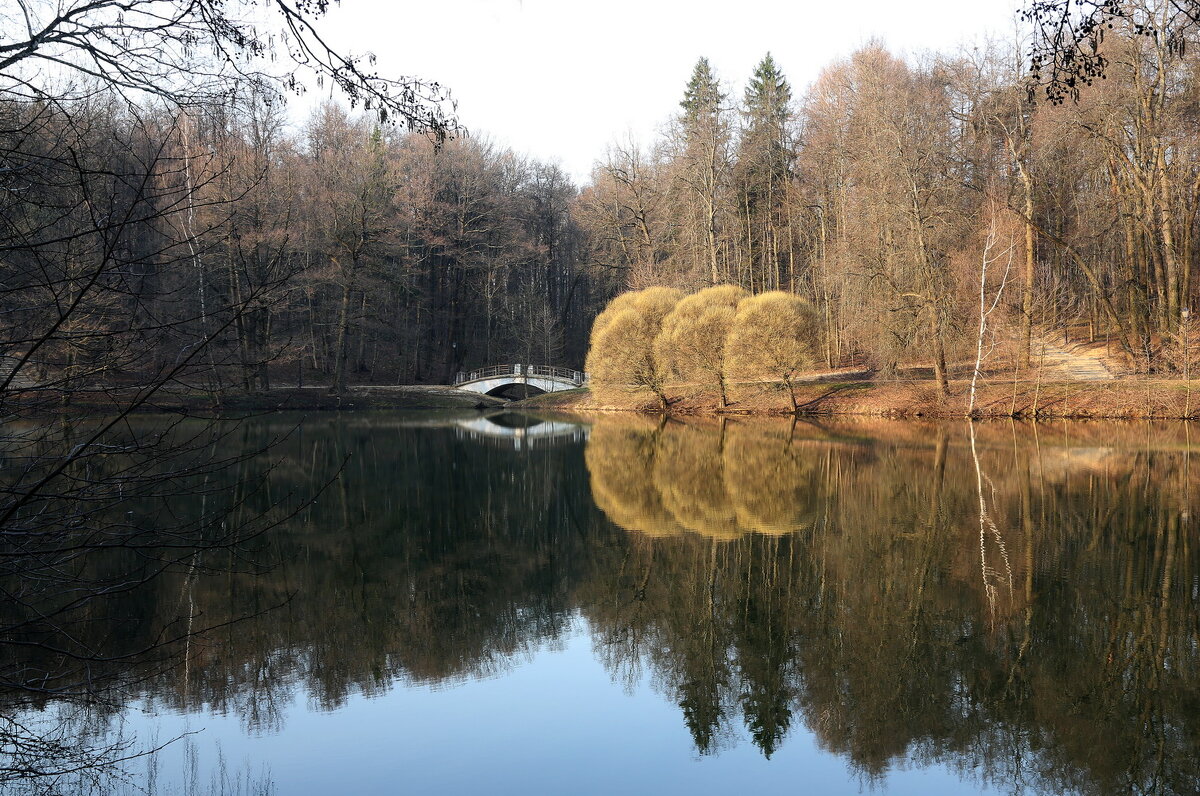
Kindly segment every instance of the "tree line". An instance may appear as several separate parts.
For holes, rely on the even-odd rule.
[[[0,142],[7,162],[14,163],[4,222],[7,287],[3,299],[9,378],[67,391],[159,376],[190,355],[190,387],[217,392],[319,382],[343,391],[348,383],[446,382],[462,366],[493,361],[560,361],[582,335],[580,306],[593,288],[576,260],[580,234],[568,211],[575,189],[560,168],[518,156],[476,137],[438,142],[423,134],[401,132],[331,103],[318,108],[298,130],[286,125],[283,107],[252,91],[219,106],[137,111],[108,94],[69,108],[48,103],[0,102]]]
[[[1074,325],[1091,340],[1107,339],[1136,371],[1180,371],[1197,288],[1194,281],[1200,165],[1194,97],[1199,89],[1189,4],[1119,2],[1107,17],[1100,43],[1105,79],[1070,79],[1055,71],[1057,102],[1047,102],[1037,82],[1051,66],[1026,60],[1027,41],[999,42],[969,51],[900,58],[877,41],[828,66],[799,97],[771,55],[762,59],[739,99],[723,84],[705,58],[698,60],[671,126],[648,146],[630,143],[613,146],[582,193],[578,208],[595,267],[615,270],[629,287],[667,286],[686,290],[728,282],[752,292],[783,290],[808,298],[824,322],[826,365],[856,361],[886,373],[906,364],[927,364],[945,390],[950,365],[973,358],[983,289],[990,300],[1008,284],[989,326],[989,351],[1019,367],[1028,367],[1049,335]],[[981,270],[999,251],[1012,257],[1011,269]]]
[[[1105,79],[1063,77],[1062,64],[1028,59],[1025,40],[904,59],[875,41],[829,66],[801,93],[767,54],[738,95],[700,58],[667,129],[651,143],[615,143],[580,188],[560,169],[469,136],[436,110],[444,94],[434,86],[378,83],[365,73],[348,94],[366,113],[322,105],[300,124],[287,123],[279,86],[237,60],[151,58],[130,72],[96,34],[31,36],[2,50],[6,90],[0,98],[0,242],[7,278],[1,302],[5,385],[70,391],[166,381],[213,393],[320,384],[340,392],[353,383],[447,382],[458,370],[509,360],[581,366],[590,322],[614,294],[652,286],[685,291],[731,283],[753,294],[779,290],[806,298],[821,319],[824,364],[858,363],[885,373],[925,364],[945,391],[949,370],[979,348],[979,292],[1003,298],[988,323],[989,346],[997,359],[1028,369],[1050,335],[1072,325],[1112,344],[1136,371],[1188,370],[1200,186],[1194,8],[1125,1],[1103,8],[1105,33],[1096,42]],[[73,47],[106,65],[50,85],[29,82],[40,56],[59,58]],[[191,6],[181,9],[173,32],[261,52],[263,37],[219,25],[207,33]],[[129,42],[165,35],[138,15],[123,17]],[[1038,82],[1051,67],[1057,92],[1045,100]],[[998,249],[1013,267],[982,272]],[[276,2],[285,28],[296,8]],[[1028,11],[1046,15],[1059,6],[1047,1]],[[1043,50],[1055,39],[1035,25]]]

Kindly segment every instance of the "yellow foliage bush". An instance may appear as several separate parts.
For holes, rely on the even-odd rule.
[[[586,366],[593,386],[599,393],[609,388],[649,388],[665,410],[669,404],[666,388],[669,379],[716,386],[722,408],[729,405],[728,381],[782,381],[788,389],[794,411],[799,411],[794,387],[798,376],[816,364],[822,336],[818,314],[808,302],[793,294],[777,291],[754,295],[735,285],[717,285],[685,297],[676,289],[657,287],[624,293],[614,298],[594,322]]]
[[[623,294],[615,298],[594,322],[586,364],[593,386],[599,388],[624,386],[649,388],[658,398],[664,409],[667,404],[664,388],[666,374],[660,370],[654,356],[654,344],[665,318],[683,296],[682,292],[673,288],[654,287]]]
[[[747,291],[735,285],[719,285],[702,290],[679,301],[665,318],[655,343],[654,352],[659,368],[675,378],[701,380],[718,388],[721,408],[727,406],[725,343],[739,304],[750,295]]]
[[[726,341],[725,354],[729,376],[743,380],[769,379],[782,381],[787,387],[794,412],[799,410],[795,393],[795,381],[800,374],[811,369],[817,360],[820,341],[820,326],[819,315],[809,302],[796,295],[780,291],[772,291],[745,298],[740,302]]]

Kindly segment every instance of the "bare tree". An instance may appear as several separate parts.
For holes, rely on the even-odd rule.
[[[1032,95],[1040,87],[1052,103],[1060,104],[1068,98],[1078,99],[1082,89],[1105,77],[1110,65],[1105,39],[1116,26],[1131,27],[1136,35],[1148,37],[1181,53],[1186,49],[1186,41],[1200,23],[1200,4],[1193,0],[1164,0],[1149,4],[1117,0],[1031,0],[1022,13],[1034,29],[1035,37],[1029,53],[1032,80],[1028,88]]]
[[[998,208],[993,203],[989,208],[991,217],[984,242],[979,269],[979,319],[976,337],[975,359],[970,386],[967,416],[974,417],[977,384],[982,372],[983,361],[995,346],[995,330],[991,330],[991,337],[989,341],[989,320],[999,305],[1008,282],[1016,247],[1011,237],[1005,239],[998,227]],[[996,263],[1002,263],[1004,269],[997,285],[989,285],[989,271]],[[990,303],[987,296],[989,289],[993,291]],[[985,341],[989,347],[985,352]]]
[[[335,315],[331,352],[332,390],[337,396],[345,392],[351,337],[359,322],[353,301],[359,293],[364,270],[382,256],[389,225],[391,198],[394,192],[389,183],[389,170],[382,131],[360,120],[351,120],[338,106],[326,105],[314,118],[309,127],[309,205],[305,212],[314,245],[329,264],[321,282],[336,286]]]
[[[181,104],[208,104],[226,99],[232,87],[249,81],[261,92],[304,91],[306,75],[317,81],[329,81],[348,97],[351,103],[375,112],[382,123],[392,119],[442,137],[455,129],[453,118],[447,115],[449,97],[438,84],[415,78],[387,78],[370,70],[375,58],[342,53],[327,44],[316,24],[329,8],[329,0],[269,0],[266,20],[251,13],[258,4],[248,0],[67,0],[11,0],[0,14],[7,36],[0,44],[0,79],[12,94],[32,99],[47,96],[46,75],[56,70],[87,81],[60,97],[86,96],[97,83],[133,95],[146,95]],[[270,69],[273,56],[284,54],[278,72]]]

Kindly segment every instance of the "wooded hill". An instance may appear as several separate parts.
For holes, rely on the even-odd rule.
[[[1188,7],[1121,4],[1101,44],[1105,78],[1070,83],[1068,99],[1042,91],[1023,42],[903,59],[876,42],[830,65],[801,92],[767,54],[741,89],[730,88],[701,57],[668,124],[655,141],[613,145],[581,188],[556,167],[489,144],[484,133],[467,135],[428,110],[419,94],[400,108],[417,131],[405,133],[380,120],[379,105],[358,116],[330,103],[299,124],[288,124],[279,95],[245,73],[216,71],[211,91],[154,88],[154,74],[180,76],[190,64],[162,58],[155,71],[30,88],[19,56],[7,56],[0,106],[0,247],[4,277],[0,334],[5,389],[51,388],[56,396],[123,385],[154,384],[217,395],[299,385],[446,383],[456,371],[507,361],[582,366],[593,319],[610,298],[628,289],[735,285],[752,294],[779,289],[806,298],[820,318],[826,367],[856,363],[886,375],[908,365],[928,365],[944,388],[949,367],[976,354],[980,313],[993,304],[985,342],[990,360],[1029,368],[1049,336],[1070,325],[1101,341],[1131,370],[1172,374],[1190,371],[1191,332],[1200,165],[1196,28]],[[379,99],[365,76],[351,99]]]
[[[1200,178],[1195,47],[1184,46],[1197,32],[1185,12],[1118,3],[1126,12],[1103,37],[1106,79],[1072,83],[1076,101],[1050,102],[1029,74],[1018,43],[904,60],[874,42],[829,67],[799,96],[770,55],[763,59],[740,97],[725,88],[703,58],[697,63],[673,126],[649,146],[626,145],[613,148],[579,198],[579,222],[588,233],[592,263],[618,270],[631,288],[662,285],[686,289],[728,281],[754,292],[781,289],[809,298],[825,322],[827,366],[858,362],[887,373],[905,364],[929,364],[943,383],[948,362],[974,359],[981,312],[994,304],[986,352],[1027,368],[1045,333],[1084,324],[1088,340],[1107,339],[1134,371],[1184,371],[1184,338],[1192,333],[1186,311],[1194,303],[1195,239]],[[1148,19],[1178,23],[1146,26]]]

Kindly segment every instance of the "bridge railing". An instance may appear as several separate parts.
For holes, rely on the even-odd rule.
[[[515,376],[546,377],[567,380],[579,385],[586,383],[588,375],[587,373],[557,366],[522,364],[499,364],[465,372],[457,373],[454,381],[455,385],[479,379],[511,375]]]
[[[465,373],[460,372],[456,375],[455,384],[459,384],[465,382],[488,377],[508,375],[521,375],[521,364],[506,364],[504,365],[496,365],[478,369]]]
[[[586,374],[582,372],[571,369],[561,367],[545,365],[528,365],[526,372],[532,376],[545,376],[564,379],[572,381],[578,384],[582,384],[586,379]]]

